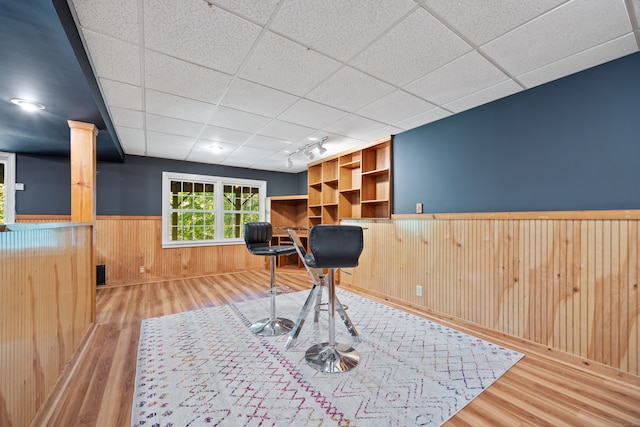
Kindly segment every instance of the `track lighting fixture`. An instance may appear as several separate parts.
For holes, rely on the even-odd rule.
[[[290,156],[297,154],[301,152],[306,156],[307,156],[309,160],[313,160],[315,156],[314,149],[317,148],[320,156],[327,152],[327,149],[323,147],[323,143],[329,138],[325,136],[303,146],[292,152],[287,154],[286,165],[287,169],[293,167],[293,163]]]

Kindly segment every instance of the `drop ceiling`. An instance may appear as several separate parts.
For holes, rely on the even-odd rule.
[[[640,0],[458,0],[380,0],[376,1],[316,0],[69,0],[68,5],[111,127],[112,140],[128,154],[286,172],[304,171],[309,160],[301,151],[291,156],[293,167],[286,168],[287,155],[303,147],[313,139],[327,136],[325,157],[366,142],[414,128],[600,64],[640,50]]]

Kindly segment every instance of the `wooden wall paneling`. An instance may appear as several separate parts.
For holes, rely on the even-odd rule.
[[[0,420],[3,426],[27,426],[46,399],[73,353],[83,339],[91,323],[95,301],[92,297],[92,226],[85,224],[74,226],[29,226],[15,224],[9,228],[15,231],[0,233],[0,346]]]
[[[346,284],[426,309],[465,320],[514,336],[636,375],[640,375],[638,357],[638,283],[639,275],[638,250],[639,234],[637,217],[591,218],[579,213],[574,217],[544,219],[534,212],[528,220],[523,216],[481,219],[476,215],[437,219],[342,220],[366,227],[365,246],[359,264]],[[423,297],[415,296],[416,284],[423,285]]]

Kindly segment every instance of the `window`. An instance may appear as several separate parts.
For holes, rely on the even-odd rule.
[[[0,224],[4,224],[13,223],[15,220],[15,154],[11,153],[0,152]]]
[[[193,246],[238,243],[244,243],[243,235],[245,222],[263,221],[265,216],[266,182],[262,181],[237,179],[211,176],[163,172],[162,201],[163,199],[162,235],[163,247]]]

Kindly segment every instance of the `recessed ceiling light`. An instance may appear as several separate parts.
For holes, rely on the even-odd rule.
[[[45,109],[45,106],[41,104],[34,102],[21,99],[17,98],[12,98],[10,101],[15,104],[27,111],[34,111],[41,110]]]
[[[221,151],[225,149],[221,146],[217,145],[209,145],[207,148],[211,151]]]

